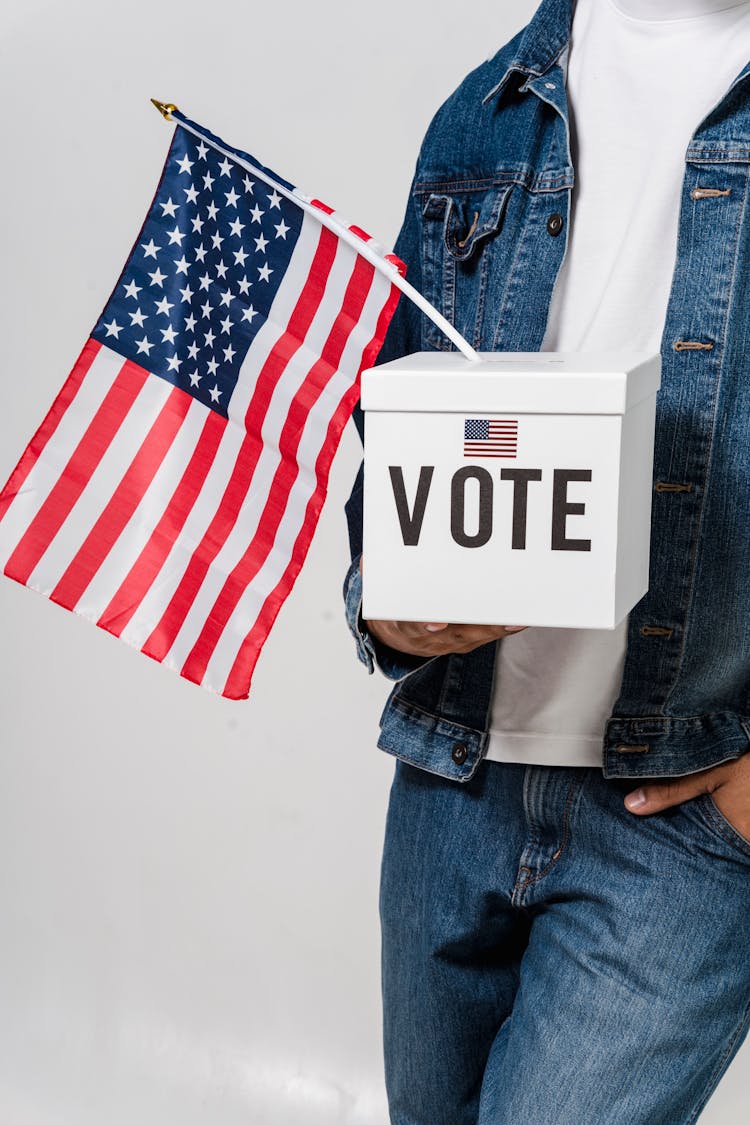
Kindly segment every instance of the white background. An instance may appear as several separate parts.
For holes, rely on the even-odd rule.
[[[332,472],[330,495],[307,565],[261,658],[249,703],[222,703],[26,590],[0,581],[0,1120],[3,1125],[354,1125],[387,1122],[381,1062],[377,886],[384,813],[394,761],[375,749],[377,718],[387,685],[362,670],[343,622],[339,591],[347,560],[343,505],[359,457],[354,432],[347,432]],[[536,3],[476,0],[467,10],[449,0],[261,4],[236,0],[149,2],[6,0],[0,16],[0,103],[3,113],[0,194],[2,241],[0,476],[4,481],[64,378],[108,296],[150,202],[171,134],[147,98],[173,100],[186,112],[391,243],[397,232],[419,143],[433,111],[466,72],[528,22]],[[711,1123],[744,1121],[746,1047],[702,1119]]]

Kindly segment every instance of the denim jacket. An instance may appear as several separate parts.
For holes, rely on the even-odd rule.
[[[667,776],[694,772],[742,755],[750,737],[750,202],[750,61],[714,108],[698,125],[686,149],[675,266],[661,345],[662,379],[657,405],[649,590],[630,613],[625,661],[619,696],[603,731],[602,764],[605,777]],[[471,73],[435,115],[423,143],[396,252],[408,264],[410,279],[477,349],[493,351],[538,350],[542,345],[552,290],[565,253],[574,175],[570,154],[565,73],[573,0],[543,0],[530,23],[491,59]],[[379,747],[415,765],[462,782],[471,777],[486,750],[497,643],[485,645],[469,654],[417,659],[386,649],[369,634],[361,620],[362,468],[347,505],[352,561],[344,586],[348,621],[361,659],[372,673],[375,666],[395,682],[382,717]],[[402,297],[378,362],[418,351],[452,347],[412,303]]]

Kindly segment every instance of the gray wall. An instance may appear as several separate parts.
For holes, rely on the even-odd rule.
[[[340,587],[347,556],[342,506],[359,457],[354,432],[347,432],[332,472],[330,495],[307,565],[261,658],[249,703],[223,703],[128,650],[104,634],[8,581],[0,582],[2,732],[0,740],[0,1117],[5,1125],[245,1125],[354,1125],[386,1122],[381,1063],[377,883],[384,813],[393,762],[373,747],[385,684],[359,667],[341,614]],[[320,0],[313,5],[184,0],[180,3],[6,0],[0,18],[2,281],[3,409],[0,421],[0,476],[4,480],[66,375],[110,291],[151,198],[171,132],[147,100],[165,98],[389,241],[397,232],[420,138],[434,108],[466,72],[526,22],[536,4],[474,1],[469,14],[448,0],[422,4]],[[704,1120],[737,1123],[745,1086],[742,1060],[735,1063]]]

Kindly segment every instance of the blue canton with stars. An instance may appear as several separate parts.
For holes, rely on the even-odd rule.
[[[487,440],[489,437],[489,420],[485,419],[465,419],[464,436],[466,440]]]
[[[264,322],[290,261],[301,228],[303,209],[178,125],[157,193],[134,250],[92,335],[98,341],[190,394],[209,408],[226,417],[241,365],[252,341]],[[284,187],[292,186],[270,173]],[[230,147],[201,130],[225,148]]]

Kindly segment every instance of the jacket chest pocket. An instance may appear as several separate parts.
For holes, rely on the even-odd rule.
[[[476,347],[482,347],[484,313],[488,291],[498,284],[497,269],[500,260],[496,248],[497,236],[501,232],[512,184],[476,191],[442,192],[437,189],[422,197],[423,240],[422,251],[423,295]],[[425,320],[424,345],[443,350],[452,350],[452,345],[431,321]]]

